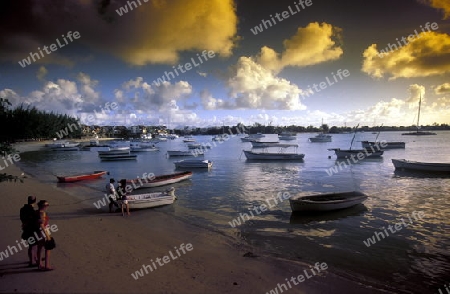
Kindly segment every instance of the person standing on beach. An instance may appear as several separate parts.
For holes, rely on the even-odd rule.
[[[117,198],[117,194],[116,190],[114,186],[115,180],[112,178],[111,178],[109,183],[106,188],[107,188],[107,192],[109,193],[109,202],[110,200],[109,207],[109,212],[111,213],[114,205],[117,207],[115,208],[119,208],[119,206],[117,202],[116,203]]]
[[[21,238],[27,242],[30,237],[34,237],[34,233],[39,230],[39,226],[38,219],[35,212],[34,207],[35,202],[36,203],[36,196],[28,196],[28,200],[26,204],[20,209],[20,217],[22,224],[22,230],[23,230]],[[36,252],[35,248],[37,243],[33,242],[28,244],[29,267],[37,266]]]
[[[127,215],[129,216],[130,214],[129,210],[129,206],[127,198],[126,185],[126,179],[121,179],[119,182],[118,188],[117,191],[119,195],[120,198],[121,196],[121,204],[122,216],[124,216],[124,208],[126,208]]]
[[[38,266],[39,270],[47,271],[54,270],[50,265],[50,251],[45,247],[45,265],[46,266],[42,267],[41,262],[41,253],[42,249],[45,245],[46,241],[50,241],[51,239],[49,229],[48,230],[49,224],[49,218],[46,212],[47,208],[48,208],[49,204],[46,200],[42,200],[38,202],[38,207],[37,214],[39,217],[38,221],[40,226],[41,231],[45,234],[45,238],[40,239],[37,244],[38,246],[37,250]]]

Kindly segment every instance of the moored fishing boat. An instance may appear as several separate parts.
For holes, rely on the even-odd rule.
[[[137,157],[137,155],[133,154],[105,154],[103,155],[99,155],[101,161],[113,161],[130,160],[135,160]]]
[[[361,141],[362,147],[365,148],[372,148],[370,147],[377,148],[378,150],[393,149],[404,149],[405,147],[405,142],[395,141]]]
[[[288,132],[282,132],[282,133],[278,135],[279,139],[279,140],[290,141],[295,140],[297,139],[297,135],[296,133]]]
[[[68,176],[57,176],[58,182],[63,183],[70,183],[85,180],[90,180],[97,179],[106,174],[107,174],[107,171],[94,171],[93,173],[87,174],[76,175]]]
[[[126,200],[130,209],[142,209],[156,207],[160,206],[173,204],[173,202],[177,199],[175,195],[175,188],[171,187],[171,188],[163,192],[147,193],[145,194],[129,195],[126,196]],[[122,204],[123,200],[118,200],[118,204]]]
[[[361,203],[366,200],[368,196],[361,192],[357,191],[351,191],[349,192],[331,193],[298,197],[289,199],[290,204],[292,212],[315,211],[330,211],[348,208],[356,205]]]
[[[336,157],[340,159],[343,158],[347,159],[348,158],[354,158],[360,160],[367,158],[377,158],[382,156],[384,152],[383,150],[374,150],[374,148],[356,149],[348,149],[342,150],[339,148],[338,148],[327,149],[330,151],[335,151]]]
[[[299,146],[296,144],[275,144],[264,147],[262,151],[258,152],[251,150],[243,150],[244,153],[247,159],[252,160],[302,160],[306,154],[299,154],[296,152],[286,152],[287,148],[293,147],[296,150]],[[277,147],[279,148],[278,152],[271,151],[267,148],[271,148],[273,147]]]
[[[332,142],[332,137],[333,136],[329,135],[323,133],[321,133],[315,136],[316,137],[311,137],[309,138],[310,142]]]
[[[190,171],[184,171],[186,172],[172,173],[174,174],[159,175],[154,177],[149,180],[150,179],[139,179],[129,180],[126,182],[139,182],[139,185],[134,189],[141,188],[149,188],[167,185],[172,184],[190,179],[192,177],[193,173]]]
[[[433,172],[450,173],[450,163],[441,163],[423,162],[411,161],[403,159],[392,159],[392,162],[395,168],[395,169],[404,170],[418,171],[425,172]]]
[[[213,163],[212,161],[208,160],[197,160],[193,159],[191,160],[183,160],[175,162],[174,163],[177,169],[178,168],[211,168]]]

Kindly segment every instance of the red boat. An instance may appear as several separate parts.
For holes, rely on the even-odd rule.
[[[107,174],[107,171],[94,171],[94,172],[90,174],[86,174],[70,176],[62,177],[64,176],[57,176],[58,182],[63,183],[68,183],[80,181],[84,180],[88,180],[97,179],[106,174]]]

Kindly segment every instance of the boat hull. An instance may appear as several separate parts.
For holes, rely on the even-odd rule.
[[[245,151],[243,151],[247,159],[252,160],[301,160],[303,159],[305,155],[304,154],[290,153],[278,153],[260,152],[256,152],[244,150]]]
[[[164,192],[149,193],[145,194],[131,195],[127,196],[127,200],[129,209],[143,209],[156,207],[160,206],[173,204],[173,202],[177,199],[174,193],[175,189],[172,188]],[[118,200],[118,204],[122,204],[123,200]]]
[[[165,175],[155,176],[152,180],[136,179],[128,181],[126,182],[130,182],[132,181],[142,183],[136,188],[150,188],[162,186],[176,183],[190,179],[192,177],[193,173],[189,171],[185,171],[187,172],[183,172]]]
[[[100,156],[101,161],[113,161],[130,160],[136,160],[137,156],[138,155],[127,154],[123,154],[125,155],[113,155],[103,156],[105,155]]]
[[[301,212],[310,211],[323,212],[344,209],[352,207],[361,203],[366,200],[368,196],[361,192],[355,191],[351,191],[352,192],[333,193],[300,197],[295,199],[289,199],[291,208],[293,212]]]
[[[213,163],[211,161],[207,160],[184,160],[175,162],[174,163],[176,167],[177,168],[211,168]]]
[[[350,158],[355,158],[359,159],[358,154],[362,154],[365,156],[361,159],[370,158],[378,158],[382,156],[384,152],[383,150],[377,151],[373,151],[370,149],[364,149],[346,150],[342,150],[338,148],[336,149],[328,149],[331,151],[335,151],[336,156],[340,159],[345,158],[345,159]]]
[[[91,174],[80,175],[63,177],[64,176],[57,176],[58,182],[63,183],[70,183],[85,180],[90,180],[97,179],[106,174],[108,173],[105,171],[97,171]]]
[[[405,149],[405,142],[379,142],[365,141],[361,141],[362,147],[365,148],[372,148],[370,147],[377,148],[378,150],[393,149]]]
[[[403,159],[392,159],[392,162],[395,168],[395,169],[417,171],[426,172],[449,173],[450,173],[450,163],[432,163],[422,162],[410,161]]]

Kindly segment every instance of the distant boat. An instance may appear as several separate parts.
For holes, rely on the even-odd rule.
[[[405,149],[405,142],[393,141],[386,142],[380,141],[361,141],[362,147],[365,148],[372,148],[370,147],[377,148],[378,150],[391,149]]]
[[[169,157],[184,156],[195,156],[204,155],[204,151],[203,150],[195,149],[193,150],[188,151],[180,150],[169,150],[168,149],[167,154]]]
[[[85,174],[69,176],[57,176],[58,182],[63,183],[70,183],[85,180],[90,180],[97,179],[106,174],[107,174],[107,171],[93,171],[95,172],[89,174]]]
[[[265,135],[261,133],[256,133],[258,134],[251,134],[245,137],[241,138],[241,141],[244,142],[251,142],[265,137]]]
[[[205,144],[195,143],[188,143],[187,145],[188,149],[210,149],[211,147],[210,145],[206,145],[210,143]]]
[[[106,155],[121,155],[130,154],[130,149],[113,149],[109,148],[108,150],[98,151],[99,156]]]
[[[332,142],[332,137],[333,136],[329,135],[323,133],[321,133],[315,136],[316,137],[311,137],[309,138],[310,142]]]
[[[282,132],[282,133],[278,135],[279,139],[279,140],[290,141],[295,140],[297,139],[297,135],[296,133],[288,132]]]
[[[162,186],[172,184],[186,180],[190,179],[192,177],[193,173],[190,171],[184,171],[186,172],[182,172],[170,174],[156,176],[152,179],[150,180],[138,179],[130,180],[126,181],[129,183],[132,181],[140,184],[134,189],[141,188],[150,188]]]
[[[417,123],[416,128],[418,129],[414,132],[402,133],[402,135],[414,135],[418,136],[427,135],[437,135],[436,133],[427,131],[422,131],[418,130],[420,129],[419,119],[420,120],[421,102],[421,95],[420,97],[418,111]]]
[[[307,196],[303,196],[296,198],[289,198],[290,205],[293,212],[316,211],[316,212],[325,211],[330,211],[348,208],[359,204],[366,200],[368,196],[361,192],[357,191],[352,191],[348,192],[332,193]]]
[[[339,148],[332,148],[327,150],[332,151],[334,151],[336,156],[340,159],[345,158],[352,158],[358,159],[358,154],[363,154],[365,159],[366,158],[374,158],[381,157],[385,151],[381,150],[375,150],[375,151],[370,148],[360,149],[348,149],[342,150]]]
[[[183,142],[195,142],[195,140],[192,136],[188,135],[186,136],[184,136]]]
[[[128,195],[126,196],[128,203],[130,209],[142,209],[156,207],[160,206],[173,204],[173,202],[177,199],[174,193],[175,189],[173,187],[163,192],[159,192],[142,194],[134,195]],[[118,200],[118,204],[122,204],[122,200]]]
[[[101,161],[114,161],[131,160],[135,160],[137,157],[137,155],[127,153],[129,154],[107,154],[99,155]]]
[[[334,151],[338,159],[347,158],[355,158],[359,160],[367,158],[375,158],[380,157],[382,156],[384,152],[383,150],[378,150],[375,145],[375,147],[360,149],[351,149],[351,147],[355,138],[357,129],[359,125],[360,124],[358,124],[355,129],[355,133],[354,134],[351,142],[350,149],[330,148],[329,151]]]
[[[395,168],[395,169],[402,170],[420,171],[425,172],[437,172],[450,173],[450,163],[439,163],[423,162],[411,161],[403,159],[392,159],[392,162]]]
[[[133,152],[148,152],[159,151],[159,148],[156,148],[154,144],[153,143],[139,142],[131,142],[130,147],[130,151]]]
[[[252,141],[251,143],[253,148],[263,148],[272,147],[276,147],[280,145],[287,145],[285,144],[281,144],[278,142],[264,142]]]
[[[70,148],[77,147],[81,144],[77,142],[76,142],[60,140],[54,140],[53,143],[46,144],[45,146],[51,148],[51,149],[66,148]]]
[[[176,168],[211,168],[213,163],[212,161],[208,160],[197,160],[193,159],[191,160],[183,160],[174,162]]]
[[[303,154],[299,154],[295,152],[286,152],[286,149],[290,147],[294,147],[296,151],[298,144],[275,144],[272,146],[266,147],[260,152],[256,152],[252,150],[243,150],[244,153],[247,159],[252,160],[302,160],[305,155]],[[278,152],[269,151],[267,148],[271,148],[272,147],[277,147],[279,148]]]

